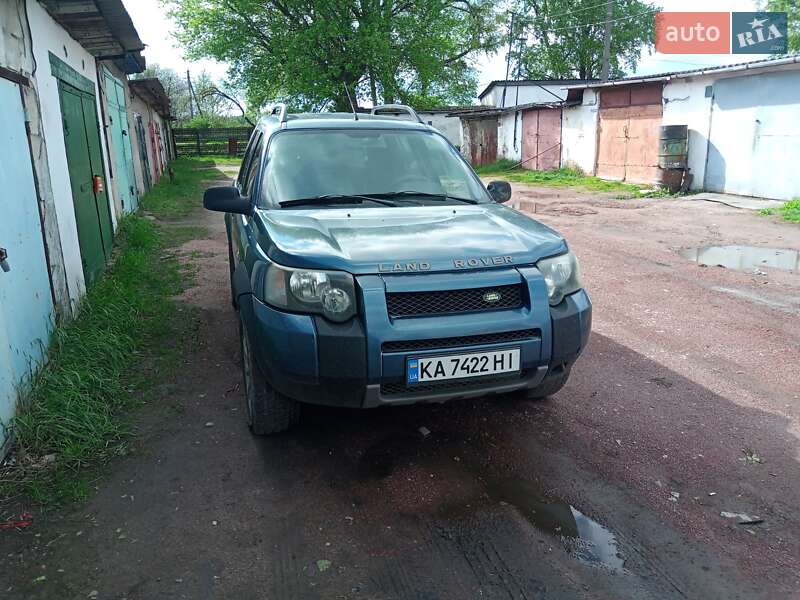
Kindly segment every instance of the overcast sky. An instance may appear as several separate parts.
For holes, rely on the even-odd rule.
[[[155,63],[181,71],[189,69],[196,74],[205,69],[216,79],[221,79],[225,76],[226,66],[215,61],[205,60],[187,63],[172,35],[175,26],[157,0],[123,0],[146,47],[144,54],[149,64]],[[666,55],[656,53],[642,57],[635,74],[649,74],[667,71],[685,70],[710,65],[715,65],[759,59],[765,55]],[[659,4],[667,11],[756,11],[756,0],[660,0]],[[493,79],[503,79],[505,75],[505,51],[491,56],[482,56],[478,62],[480,90]]]

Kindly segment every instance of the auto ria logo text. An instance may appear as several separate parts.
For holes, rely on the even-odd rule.
[[[656,48],[658,52],[669,54],[779,54],[786,53],[788,48],[788,20],[786,12],[661,12],[656,14]]]

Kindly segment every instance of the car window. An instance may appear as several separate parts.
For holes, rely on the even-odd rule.
[[[258,137],[256,138],[252,148],[252,152],[249,163],[247,165],[242,183],[241,184],[241,194],[245,196],[249,195],[253,182],[259,166],[263,140],[263,135],[259,132]]]
[[[453,147],[442,137],[434,132],[420,131],[357,129],[286,131],[273,136],[264,172],[260,204],[275,207],[281,202],[332,194],[387,194],[404,191],[415,191],[430,194],[443,194],[483,202],[491,201],[473,173]]]
[[[246,147],[237,177],[236,183],[240,190],[242,189],[245,179],[245,175],[248,171],[249,162],[253,154],[253,149],[255,140],[260,137],[261,133],[259,131],[255,130],[251,136]]]

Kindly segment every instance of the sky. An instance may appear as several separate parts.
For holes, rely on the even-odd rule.
[[[172,68],[180,72],[190,71],[198,74],[204,69],[216,80],[224,78],[226,70],[225,64],[210,60],[187,62],[184,58],[180,47],[172,36],[175,26],[158,0],[122,0],[131,16],[140,37],[146,45],[144,53],[148,64],[157,63],[162,66]],[[684,70],[764,58],[766,55],[666,55],[655,53],[643,56],[634,74],[644,75],[669,71]],[[687,11],[757,11],[757,0],[655,0],[662,6],[664,11],[674,12]],[[505,51],[489,56],[481,56],[477,61],[479,76],[479,90],[484,88],[490,81],[505,78]]]

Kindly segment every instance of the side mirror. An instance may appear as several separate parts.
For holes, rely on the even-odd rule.
[[[499,203],[505,203],[511,198],[512,192],[510,184],[504,181],[493,181],[488,184],[487,189],[494,200]]]
[[[206,190],[204,194],[203,204],[206,209],[215,211],[248,215],[253,211],[249,197],[242,197],[236,187],[232,186],[224,186],[222,187],[213,187]]]

